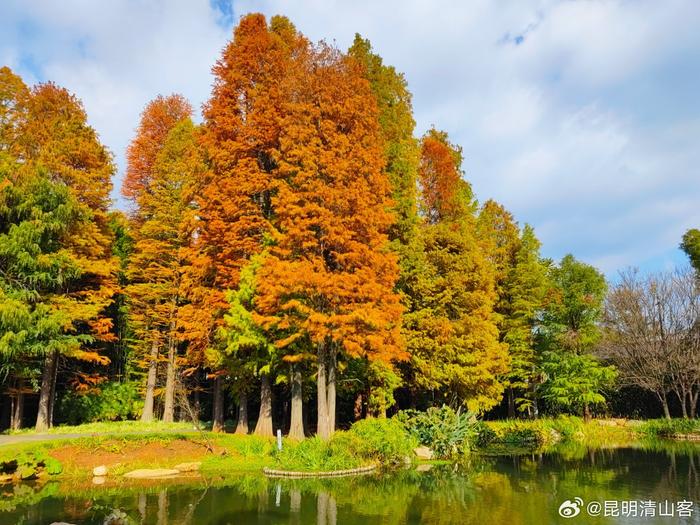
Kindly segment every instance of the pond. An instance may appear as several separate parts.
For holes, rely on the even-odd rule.
[[[226,478],[189,481],[169,480],[143,486],[76,486],[55,482],[41,486],[21,485],[4,487],[0,508],[0,524],[45,525],[55,522],[78,524],[218,525],[271,524],[316,524],[320,525],[353,524],[485,524],[542,525],[561,523],[671,524],[700,522],[700,445],[688,443],[667,443],[641,448],[605,449],[569,448],[540,454],[490,457],[474,456],[462,465],[423,465],[417,468],[351,478],[316,480],[276,480],[253,474]]]

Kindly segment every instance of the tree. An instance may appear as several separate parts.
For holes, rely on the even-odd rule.
[[[504,293],[508,304],[502,324],[503,341],[508,344],[511,363],[508,379],[511,395],[509,399],[509,414],[514,412],[512,404],[518,403],[520,411],[531,410],[536,388],[541,376],[538,366],[541,360],[537,353],[536,333],[540,324],[547,294],[550,288],[547,263],[540,258],[540,244],[531,226],[525,225],[522,231],[514,263],[504,284]],[[521,394],[519,398],[514,397],[517,390]]]
[[[5,178],[14,184],[25,178],[45,177],[55,184],[65,186],[80,210],[81,226],[79,230],[68,229],[70,236],[62,236],[57,231],[51,249],[72,257],[79,270],[74,280],[63,283],[60,296],[55,298],[64,316],[63,331],[84,335],[82,343],[85,347],[93,342],[113,340],[112,325],[106,311],[116,291],[115,274],[116,266],[111,251],[111,234],[108,216],[109,196],[114,168],[110,154],[99,141],[96,133],[87,123],[87,117],[80,101],[64,89],[52,83],[39,84],[28,90],[7,68],[3,68],[0,77],[2,89],[2,163],[6,165]],[[66,347],[49,345],[44,365],[36,426],[37,430],[44,430],[52,424],[56,377],[59,355]],[[84,347],[83,352],[101,362],[108,361]],[[71,347],[70,355],[78,355],[75,348]]]
[[[683,236],[681,245],[680,246],[689,258],[692,266],[699,275],[700,273],[700,230],[696,229],[689,229]]]
[[[511,279],[515,277],[513,270],[516,263],[515,258],[520,246],[520,234],[518,226],[511,213],[498,203],[492,200],[487,200],[481,208],[477,220],[477,238],[487,259],[494,271],[494,284],[497,298],[494,310],[497,315],[500,341],[509,344],[509,352],[514,366],[519,359],[519,352],[522,348],[512,348],[509,343],[514,342],[512,337],[508,337],[507,329],[512,317],[512,301],[508,294]],[[507,393],[508,397],[508,409],[509,417],[515,417],[515,390],[516,386],[509,381]],[[514,370],[511,366],[511,375]],[[512,341],[506,341],[507,337]]]
[[[144,411],[144,421],[152,415],[153,392],[156,377],[154,362],[161,344],[167,349],[167,361],[163,421],[173,421],[179,350],[186,338],[180,331],[182,306],[187,301],[182,278],[189,263],[188,257],[196,221],[195,199],[205,168],[200,155],[195,126],[187,116],[174,126],[167,135],[153,165],[148,184],[138,197],[133,230],[134,247],[129,270],[130,284],[128,288],[132,304],[134,326],[144,342],[151,346],[146,404]]]
[[[552,291],[543,314],[543,320],[538,333],[542,347],[542,368],[548,376],[543,386],[543,397],[564,407],[580,409],[586,419],[590,419],[590,406],[602,403],[601,391],[610,385],[616,374],[613,368],[603,366],[592,353],[601,336],[600,323],[607,286],[604,276],[594,267],[576,260],[572,255],[566,255],[551,272]]]
[[[0,170],[0,293],[0,357],[3,373],[15,372],[18,382],[15,407],[21,420],[22,405],[25,382],[34,378],[41,372],[35,363],[38,358],[45,359],[42,386],[47,392],[41,397],[37,428],[41,431],[50,425],[53,393],[58,356],[62,355],[86,361],[105,363],[106,359],[95,352],[87,351],[86,347],[95,341],[95,336],[80,329],[82,325],[95,320],[100,311],[79,295],[64,293],[78,286],[85,275],[84,261],[70,250],[71,239],[84,228],[90,228],[91,213],[72,196],[67,186],[51,182],[44,171],[29,174],[26,170],[21,178],[14,182]],[[14,427],[20,426],[16,415]]]
[[[192,108],[190,104],[182,95],[173,94],[166,97],[160,95],[147,104],[141,115],[139,126],[136,135],[127,148],[127,166],[121,193],[135,204],[143,194],[147,192],[154,174],[154,166],[170,131],[181,121],[192,116]]]
[[[700,386],[700,327],[698,323],[700,308],[700,297],[695,277],[691,271],[679,270],[641,277],[637,270],[628,270],[620,275],[620,281],[611,291],[606,301],[605,322],[606,334],[604,347],[609,357],[617,366],[624,384],[637,386],[653,393],[658,397],[666,418],[671,418],[668,395],[671,391],[676,394],[684,416],[695,417]]]
[[[401,295],[404,308],[410,308],[412,287],[423,264],[420,240],[417,229],[419,222],[417,204],[417,179],[420,154],[419,144],[414,136],[415,122],[413,117],[412,96],[404,76],[393,67],[385,64],[380,56],[373,52],[370,42],[357,34],[347,54],[362,66],[363,75],[368,80],[377,104],[379,125],[384,142],[384,152],[386,163],[384,170],[389,180],[394,221],[387,232],[391,247],[399,257],[400,274],[395,289]],[[366,373],[357,379],[366,385],[370,413],[384,413],[393,401],[393,390],[401,385],[401,379],[393,368],[383,363],[368,363],[363,358],[356,368]],[[357,395],[362,395],[360,390]]]
[[[167,97],[160,96],[147,104],[143,111],[135,137],[127,148],[127,169],[121,192],[135,205],[130,217],[133,232],[135,253],[127,271],[127,279],[134,282],[126,291],[131,298],[134,315],[134,328],[139,337],[141,354],[147,354],[143,362],[147,370],[144,406],[141,419],[146,422],[152,421],[153,417],[158,364],[161,346],[163,342],[161,315],[157,302],[162,299],[158,281],[164,277],[148,275],[148,266],[153,263],[153,254],[143,252],[154,248],[148,245],[148,237],[155,243],[160,232],[150,231],[156,228],[153,208],[164,204],[155,201],[153,188],[156,175],[156,163],[164,147],[169,134],[177,124],[190,117],[192,112],[191,105],[180,95],[174,94]],[[142,224],[150,219],[150,225]],[[172,204],[172,198],[167,203]]]
[[[260,255],[253,258],[250,264],[243,269],[237,290],[229,293],[230,310],[224,317],[225,325],[221,331],[225,346],[224,354],[236,360],[236,364],[248,370],[244,377],[257,376],[261,380],[260,409],[258,419],[254,433],[263,436],[273,436],[271,377],[278,362],[277,349],[254,319],[252,313],[256,287],[256,273],[262,264],[264,257]],[[229,365],[229,370],[234,368]]]
[[[425,265],[414,288],[416,293],[411,311],[406,316],[407,336],[416,382],[420,387],[436,393],[446,401],[457,401],[476,411],[483,411],[500,402],[503,388],[498,378],[508,370],[507,347],[499,341],[494,310],[496,299],[493,267],[486,259],[477,242],[476,233],[475,203],[469,185],[462,178],[461,166],[462,160],[461,150],[450,143],[445,132],[431,130],[423,137],[420,175],[422,226],[420,231],[424,248]]]
[[[584,413],[585,420],[590,420],[590,407],[605,404],[606,398],[600,393],[612,386],[617,376],[615,368],[603,365],[596,357],[590,354],[571,354],[550,352],[544,362],[543,369],[548,378],[543,397],[554,405]]]
[[[213,70],[215,80],[212,95],[205,107],[202,141],[211,170],[199,199],[201,220],[198,229],[196,266],[200,276],[199,297],[193,301],[198,317],[198,323],[212,339],[222,325],[224,314],[231,307],[226,299],[228,291],[237,289],[241,270],[261,251],[270,229],[269,221],[273,213],[271,198],[274,192],[272,173],[279,169],[278,157],[283,107],[295,96],[289,91],[290,85],[286,80],[293,56],[304,49],[306,41],[285,17],[272,17],[269,27],[263,15],[253,14],[243,17],[235,30],[233,40],[227,45]],[[250,379],[230,370],[241,381],[233,387],[241,397],[239,406],[242,410],[246,404],[247,387],[242,381]],[[210,354],[214,362],[224,362],[223,357]]]
[[[393,219],[387,208],[390,188],[383,169],[384,157],[375,101],[358,65],[331,48],[322,45],[302,56],[285,80],[296,87],[298,96],[286,104],[279,159],[280,169],[275,172],[276,191],[271,200],[275,215],[275,233],[258,275],[258,297],[255,303],[260,322],[267,331],[276,331],[276,346],[282,349],[303,341],[309,341],[315,349],[317,365],[318,436],[328,438],[335,428],[335,408],[337,360],[364,356],[388,363],[404,357],[400,334],[401,304],[394,288],[398,275],[397,257],[388,250],[387,231]]]

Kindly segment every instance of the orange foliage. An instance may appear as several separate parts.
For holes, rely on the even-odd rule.
[[[169,132],[178,122],[192,115],[192,106],[182,95],[174,94],[167,97],[159,96],[147,105],[141,115],[141,119],[136,136],[127,149],[127,169],[121,190],[123,195],[132,200],[136,201],[140,194],[148,187],[155,162]]]
[[[462,211],[457,193],[461,185],[461,175],[459,167],[461,160],[460,150],[449,143],[445,134],[431,129],[421,141],[421,158],[419,174],[419,178],[422,190],[422,207],[428,223],[434,224],[442,220],[454,220]]]

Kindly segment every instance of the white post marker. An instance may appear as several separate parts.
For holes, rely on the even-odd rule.
[[[277,429],[277,446],[279,451],[283,450],[282,449],[282,438],[281,429]]]

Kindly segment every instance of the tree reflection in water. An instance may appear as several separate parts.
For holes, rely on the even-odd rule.
[[[152,486],[105,486],[82,489],[60,483],[6,486],[0,505],[0,523],[44,524],[56,521],[105,525],[244,525],[250,523],[275,524],[279,523],[324,525],[380,523],[388,524],[507,523],[518,525],[558,523],[557,509],[563,500],[579,497],[585,501],[680,500],[700,501],[700,479],[698,467],[700,444],[663,442],[647,444],[646,448],[612,449],[592,449],[569,447],[546,453],[486,458],[474,456],[461,465],[438,465],[354,478],[309,480],[272,480],[259,475],[248,475],[184,484],[177,480],[164,481]],[[700,516],[694,515],[687,523],[700,522]],[[600,517],[598,523],[617,523]]]

